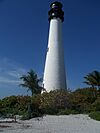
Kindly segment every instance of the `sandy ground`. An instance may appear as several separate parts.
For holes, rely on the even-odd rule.
[[[19,120],[18,121],[17,123],[0,123],[0,132],[1,133],[100,133],[100,121],[96,121],[91,119],[86,115],[85,115],[79,114],[81,115],[73,115],[63,116],[65,115],[61,116],[48,116],[50,115],[45,116],[42,118],[34,118],[30,120],[23,121]],[[2,126],[4,126],[4,127],[1,127]],[[5,126],[7,126],[6,128]]]

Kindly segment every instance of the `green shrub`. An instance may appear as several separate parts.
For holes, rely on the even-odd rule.
[[[98,97],[94,103],[92,105],[95,111],[100,111],[100,97]]]
[[[55,108],[47,107],[46,108],[42,108],[43,113],[45,114],[52,115],[56,115],[58,112],[59,111]]]
[[[90,117],[93,119],[100,121],[100,111],[96,111],[98,112],[92,112],[89,114],[89,118]]]
[[[31,116],[30,115],[28,112],[25,112],[22,116],[21,120],[29,120]]]
[[[43,109],[44,114],[47,114],[56,115],[59,111],[60,110],[67,108],[71,108],[70,107],[71,104],[69,98],[70,100],[70,96],[69,93],[65,90],[54,90],[56,91],[52,91],[48,93],[43,93],[41,96],[41,100],[40,107],[42,111]]]
[[[58,115],[66,115],[72,114],[76,114],[80,113],[74,110],[67,109],[59,111]]]

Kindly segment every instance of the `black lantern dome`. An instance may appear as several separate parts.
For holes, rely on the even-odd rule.
[[[62,4],[60,2],[56,1],[56,2],[51,3],[50,7],[51,7],[50,11],[48,13],[49,17],[49,21],[54,18],[60,18],[62,21],[63,23],[64,19],[64,12],[62,10]]]

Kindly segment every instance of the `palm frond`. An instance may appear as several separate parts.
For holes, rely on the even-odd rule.
[[[95,70],[96,71],[94,71],[91,73],[90,73],[84,77],[86,81],[83,83],[89,84],[87,85],[98,86],[99,88],[100,84],[100,72],[99,72]]]
[[[42,88],[41,90],[40,88],[40,84],[42,80],[40,79],[42,78],[38,78],[37,74],[35,74],[35,73],[32,69],[26,74],[28,75],[23,75],[19,78],[24,81],[22,82],[24,83],[20,84],[20,86],[28,88],[28,91],[29,89],[32,93],[32,96],[34,94],[41,93]]]

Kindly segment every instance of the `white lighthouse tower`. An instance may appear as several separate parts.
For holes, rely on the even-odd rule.
[[[50,11],[48,12],[50,25],[49,33],[48,44],[46,59],[45,66],[43,82],[44,87],[48,93],[49,92],[52,90],[61,89],[66,89],[66,76],[65,72],[64,57],[62,38],[62,23],[64,20],[64,12],[62,10],[62,5],[61,3],[56,1],[56,2],[51,3],[50,7],[51,7]]]

